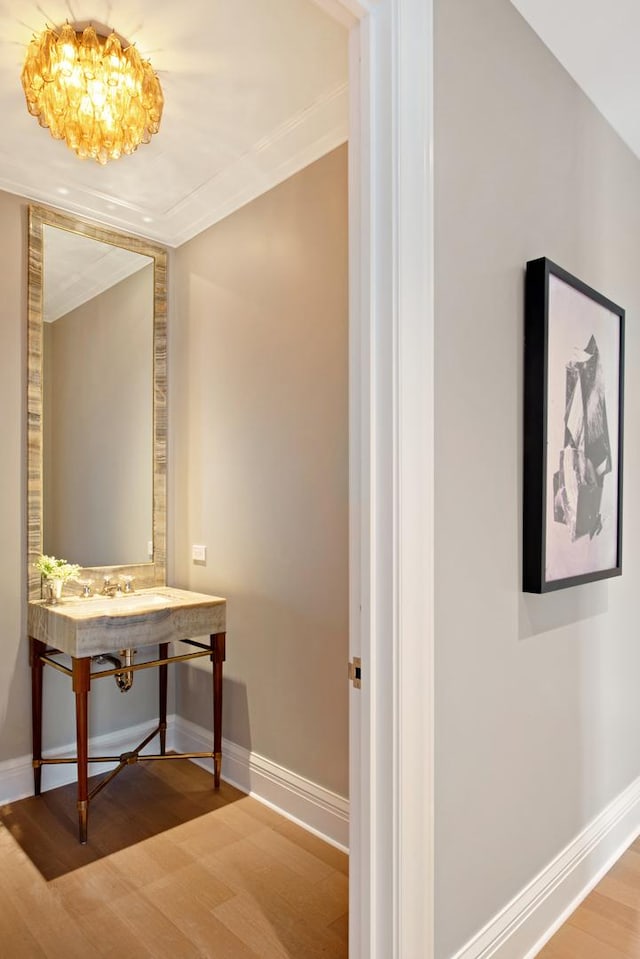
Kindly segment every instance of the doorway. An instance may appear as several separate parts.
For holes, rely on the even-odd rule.
[[[354,959],[404,959],[433,956],[433,537],[434,323],[432,118],[433,114],[433,0],[315,0],[350,24],[350,290],[350,396],[351,656],[361,657],[362,687],[350,691],[350,956]]]

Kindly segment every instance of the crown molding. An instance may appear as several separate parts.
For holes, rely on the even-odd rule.
[[[348,139],[348,82],[342,82],[318,97],[311,105],[285,121],[268,136],[257,141],[243,154],[196,187],[186,197],[167,209],[157,212],[98,191],[75,187],[72,197],[40,186],[24,185],[18,163],[4,163],[5,175],[0,178],[0,189],[59,210],[81,216],[172,248],[176,248],[341,145]],[[144,223],[144,217],[153,214],[153,222]]]

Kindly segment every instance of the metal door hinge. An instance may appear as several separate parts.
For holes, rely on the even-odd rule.
[[[352,661],[348,663],[348,671],[349,679],[353,684],[354,688],[361,688],[361,659],[358,657],[354,657]]]

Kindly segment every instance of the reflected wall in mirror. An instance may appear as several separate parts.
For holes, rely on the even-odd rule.
[[[149,562],[148,544],[152,542],[153,318],[153,261],[148,257],[45,225],[43,255],[43,553],[72,558],[85,567]]]
[[[40,207],[31,207],[29,229],[28,425],[29,439],[28,511],[29,598],[40,596],[40,578],[31,565],[41,552],[62,557],[93,571],[94,578],[116,570],[134,575],[139,586],[165,582],[166,517],[166,254],[161,248],[139,239]]]

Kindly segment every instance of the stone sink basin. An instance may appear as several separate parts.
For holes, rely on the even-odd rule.
[[[175,588],[164,586],[140,590],[134,593],[113,598],[100,596],[87,598],[73,597],[63,598],[58,604],[50,605],[41,600],[30,602],[28,606],[28,635],[54,648],[78,658],[148,645],[222,633],[226,631],[226,599]]]
[[[167,595],[154,591],[117,595],[113,598],[100,595],[87,598],[69,597],[58,602],[62,605],[72,604],[78,607],[78,611],[86,615],[108,614],[112,616],[150,610],[159,606],[166,607],[168,599]]]

